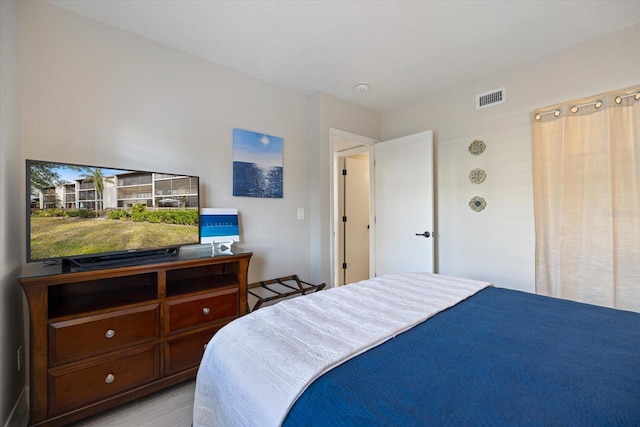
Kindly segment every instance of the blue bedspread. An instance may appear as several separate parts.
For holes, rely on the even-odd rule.
[[[640,426],[640,314],[609,309],[498,288],[488,288],[391,340],[339,366],[316,380],[296,402],[285,421],[284,426],[469,426]]]

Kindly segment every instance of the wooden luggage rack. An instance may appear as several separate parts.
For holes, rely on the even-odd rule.
[[[300,295],[310,294],[323,289],[327,285],[323,283],[316,285],[300,280],[297,275],[288,276],[254,283],[248,285],[248,293],[258,299],[250,311],[256,310],[266,303],[277,300]]]

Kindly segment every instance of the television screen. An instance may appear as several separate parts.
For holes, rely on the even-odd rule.
[[[95,166],[32,160],[26,160],[27,184],[27,262],[64,259],[75,259],[111,255],[131,255],[142,252],[159,253],[175,250],[183,245],[200,243],[199,218],[199,178],[194,176],[146,171],[125,170]]]

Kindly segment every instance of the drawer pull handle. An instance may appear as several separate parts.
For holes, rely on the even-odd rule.
[[[211,310],[210,308],[206,307],[205,306],[202,311],[204,315],[206,315],[210,314]]]
[[[105,379],[105,383],[109,384],[113,382],[115,380],[115,376],[112,374],[108,374]]]
[[[115,335],[115,331],[111,329],[110,328],[107,332],[106,330],[105,337],[108,339],[113,338]]]

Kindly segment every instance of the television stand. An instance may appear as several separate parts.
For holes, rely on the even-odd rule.
[[[251,251],[230,255],[186,258],[160,263],[76,272],[60,272],[60,265],[44,267],[34,264],[25,266],[19,280],[29,303],[30,365],[30,427],[62,427],[102,411],[134,400],[195,377],[206,345],[214,334],[227,323],[247,313],[247,277]]]
[[[164,262],[170,261],[178,257],[179,248],[165,248],[167,249],[147,250],[116,254],[69,258],[62,259],[62,272],[81,271],[85,271],[98,269],[120,267],[149,264],[149,263]]]

